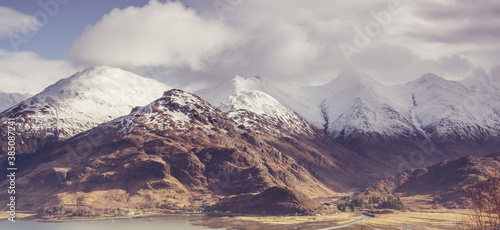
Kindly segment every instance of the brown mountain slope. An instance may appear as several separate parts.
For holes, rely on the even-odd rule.
[[[449,207],[464,206],[467,193],[467,189],[474,185],[478,182],[500,177],[500,153],[496,153],[487,156],[478,158],[473,156],[468,156],[449,161],[445,161],[428,167],[408,170],[386,180],[382,180],[367,188],[363,191],[356,194],[356,196],[399,196],[403,197],[422,196],[427,196],[435,203],[439,203]]]
[[[18,209],[31,210],[65,204],[105,208],[146,209],[202,209],[217,208],[248,212],[254,210],[241,208],[251,200],[268,204],[275,212],[288,213],[312,210],[316,205],[310,198],[331,196],[336,191],[361,182],[354,182],[365,177],[362,170],[355,171],[343,170],[344,166],[352,165],[349,170],[364,167],[355,160],[360,158],[332,142],[323,143],[296,136],[271,134],[264,132],[256,133],[231,119],[227,115],[194,95],[178,90],[166,91],[163,97],[144,107],[135,108],[131,114],[111,121],[37,153],[25,163],[25,169],[19,172],[17,179],[18,189]],[[286,199],[274,200],[275,194],[286,194]],[[265,120],[259,120],[259,124],[265,125]],[[266,119],[255,115],[254,119]],[[347,176],[356,171],[354,176]],[[234,205],[224,205],[228,202]]]

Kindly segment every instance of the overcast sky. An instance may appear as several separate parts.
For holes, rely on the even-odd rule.
[[[354,1],[308,0],[196,0],[174,1],[120,0],[42,0],[8,1],[1,0],[0,8],[0,92],[38,92],[58,80],[92,65],[105,65],[122,68],[147,77],[155,78],[173,86],[192,90],[217,83],[237,75],[248,77],[257,75],[274,81],[300,85],[323,84],[333,79],[343,70],[357,70],[368,74],[383,84],[396,84],[415,79],[428,71],[455,81],[471,76],[500,73],[500,0],[388,0]]]

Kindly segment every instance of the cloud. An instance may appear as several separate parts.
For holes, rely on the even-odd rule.
[[[193,70],[201,70],[214,61],[218,54],[231,48],[241,40],[241,36],[237,32],[219,20],[205,20],[198,16],[194,10],[188,9],[179,2],[169,2],[163,3],[156,1],[151,1],[143,7],[129,7],[125,9],[114,9],[95,24],[87,27],[80,38],[71,48],[69,53],[72,60],[78,63],[89,65],[108,65],[130,69],[148,66],[160,66],[176,68],[188,67]]]
[[[488,20],[498,18],[500,17],[498,14],[500,11],[500,2],[493,0],[479,0],[475,1],[467,0],[451,0],[443,1],[425,0],[421,0],[422,4],[415,4],[415,12],[423,18],[430,20],[441,21],[463,19],[478,21]]]
[[[2,6],[0,6],[0,37],[6,37],[18,33],[28,34],[37,31],[41,25],[35,17],[21,13],[10,8]]]
[[[471,1],[467,0],[418,1],[400,0],[400,11],[389,15],[389,22],[381,27],[380,33],[371,37],[369,43],[353,55],[351,63],[347,62],[339,46],[342,42],[353,44],[358,28],[364,30],[366,26],[378,22],[374,14],[389,9],[390,0],[356,1],[337,2],[326,0],[310,1],[286,0],[265,1],[261,0],[249,0],[229,1],[224,0],[206,1],[186,0],[182,3],[178,2],[161,3],[154,1],[143,7],[132,7],[121,10],[116,9],[107,14],[97,23],[87,28],[80,39],[74,44],[70,52],[72,59],[78,63],[111,65],[124,68],[145,76],[165,81],[171,85],[194,89],[210,85],[237,75],[250,77],[256,75],[275,81],[305,85],[329,82],[344,69],[360,70],[387,84],[395,84],[415,79],[429,71],[449,79],[460,80],[476,68],[489,69],[500,61],[500,42],[498,36],[499,2],[494,0]],[[214,7],[214,1],[224,8]]]
[[[57,80],[68,77],[79,70],[70,65],[69,62],[60,60],[47,60],[40,57],[36,54],[32,52],[22,51],[24,52],[10,52],[0,49],[0,79],[2,79],[2,83],[0,86],[0,92],[37,93],[41,91],[46,87],[56,82]]]
[[[471,51],[479,49],[467,45],[459,46],[438,43],[434,40],[427,39],[429,29],[436,35],[442,29],[436,19],[421,11],[425,7],[449,7],[449,5],[440,5],[431,1],[423,3],[401,0],[399,12],[391,14],[387,25],[381,27],[381,34],[371,37],[369,44],[355,55],[352,63],[347,62],[339,47],[340,42],[353,44],[357,28],[364,29],[367,24],[378,21],[372,14],[389,10],[389,1],[381,0],[360,3],[355,1],[346,2],[318,1],[311,2],[291,1],[255,1],[244,1],[224,12],[223,18],[229,24],[236,24],[247,36],[245,43],[237,48],[238,52],[227,54],[221,60],[234,60],[215,65],[211,65],[202,77],[197,77],[197,73],[185,69],[176,73],[177,75],[190,76],[198,81],[221,80],[235,74],[246,76],[258,75],[282,82],[296,82],[304,84],[323,83],[333,79],[343,69],[354,69],[368,73],[378,80],[387,84],[395,84],[415,79],[428,72],[432,72],[447,78],[456,80],[465,78],[478,63],[483,64]],[[220,16],[210,3],[200,1],[187,1],[190,5],[207,18],[216,18]],[[449,23],[455,25],[459,21],[464,19],[460,11],[455,18],[449,10],[440,8],[439,10],[448,12]],[[466,29],[457,24],[457,31]],[[446,23],[444,30],[451,27]],[[413,34],[417,30],[418,36]],[[490,28],[486,23],[485,28]]]
[[[429,23],[424,26],[414,27],[413,35],[421,37],[429,41],[455,44],[466,43],[497,43],[500,35],[500,2],[493,0],[480,0],[476,1],[460,0],[436,1],[424,0],[422,3],[414,5],[413,15]]]
[[[363,72],[368,73],[381,82],[388,84],[395,84],[404,83],[414,79],[426,73],[431,72],[445,78],[452,80],[461,80],[469,76],[475,69],[474,65],[468,58],[458,55],[444,56],[434,59],[421,58],[414,53],[409,48],[401,46],[385,44],[381,44],[376,46],[368,48],[353,59],[355,69]]]

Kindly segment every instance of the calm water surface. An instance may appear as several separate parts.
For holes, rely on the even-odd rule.
[[[193,225],[193,223],[201,220],[201,216],[168,216],[166,217],[153,217],[154,221],[150,221],[150,218],[126,219],[115,219],[114,222],[111,220],[87,221],[48,223],[44,222],[22,221],[17,220],[13,223],[9,221],[0,221],[0,230],[7,230],[163,230],[167,229],[178,230],[201,230],[214,229],[206,227]]]

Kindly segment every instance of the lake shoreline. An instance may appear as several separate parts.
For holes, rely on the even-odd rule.
[[[232,213],[154,213],[135,216],[105,217],[83,217],[41,218],[34,215],[37,213],[23,213],[19,212],[16,221],[23,221],[47,223],[63,223],[76,222],[107,221],[111,222],[112,219],[118,220],[137,219],[141,221],[145,221],[152,217],[155,221],[163,221],[164,218],[181,219],[189,221],[190,225],[209,228],[257,230],[262,229],[282,230],[295,228],[298,229],[311,229],[332,228],[336,226],[341,226],[358,221],[366,217],[362,213],[346,212],[341,212],[334,214],[307,216],[267,216],[247,215]],[[467,210],[433,209],[435,210],[424,210],[398,211],[385,214],[375,215],[376,217],[357,223],[366,227],[370,227],[382,229],[396,229],[410,226],[416,229],[424,229],[430,227],[437,229],[454,229],[463,221],[463,217]],[[0,223],[8,222],[6,214],[0,215]],[[356,229],[356,226],[350,226],[342,229]]]
[[[46,222],[48,223],[67,222],[94,221],[120,219],[138,219],[158,217],[181,216],[200,216],[209,215],[206,213],[155,213],[139,215],[129,216],[118,216],[88,217],[57,217],[45,218],[36,216],[36,213],[30,212],[21,212],[23,217],[16,217],[16,221],[23,221]],[[0,215],[0,222],[7,221],[8,215]]]
[[[229,229],[268,229],[270,228],[278,230],[285,229],[296,226],[307,227],[308,230],[312,227],[326,227],[331,226],[345,217],[349,217],[349,221],[355,221],[364,215],[353,213],[347,213],[339,214],[338,218],[334,220],[330,219],[333,215],[329,215],[321,217],[313,216],[264,216],[250,215],[231,213],[154,213],[135,216],[103,217],[62,217],[42,218],[35,216],[37,213],[22,213],[29,216],[20,218],[16,218],[16,221],[25,221],[47,223],[62,223],[75,222],[98,221],[122,220],[131,219],[143,219],[169,217],[185,217],[192,218],[191,225],[210,228]],[[7,220],[7,217],[1,220]]]

